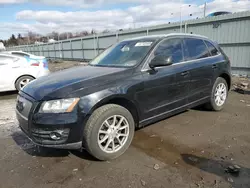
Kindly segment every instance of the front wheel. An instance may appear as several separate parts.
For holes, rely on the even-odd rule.
[[[131,143],[134,135],[135,126],[133,117],[129,111],[125,108],[121,106],[113,104],[108,104],[96,109],[90,117],[86,124],[84,128],[83,141],[84,146],[88,152],[96,158],[100,160],[110,160],[118,157],[124,153],[127,150]]]
[[[218,77],[215,82],[213,87],[210,99],[210,101],[206,106],[207,108],[215,111],[219,111],[223,109],[224,106],[228,96],[228,85],[225,79],[220,77]]]

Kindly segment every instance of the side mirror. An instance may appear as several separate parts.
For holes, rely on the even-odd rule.
[[[159,56],[155,56],[151,61],[149,64],[149,67],[152,69],[156,68],[154,67],[167,66],[172,65],[173,61],[172,63],[172,59],[171,55],[170,57],[162,56],[164,55],[157,55]]]

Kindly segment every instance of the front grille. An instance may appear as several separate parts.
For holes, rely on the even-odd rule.
[[[28,118],[30,111],[32,107],[32,102],[31,102],[23,97],[19,95],[18,95],[17,99],[16,108],[19,113],[26,118]]]

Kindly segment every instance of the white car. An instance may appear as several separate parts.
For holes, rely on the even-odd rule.
[[[0,53],[0,92],[5,91],[20,90],[26,85],[33,80],[42,76],[48,75],[49,74],[48,63],[46,62],[40,62],[37,60],[31,59],[27,57],[24,57],[12,55],[5,53]]]
[[[46,57],[42,56],[37,56],[26,52],[20,51],[7,51],[3,52],[5,53],[17,56],[28,58],[38,60],[40,62],[46,61],[47,63],[47,61]]]

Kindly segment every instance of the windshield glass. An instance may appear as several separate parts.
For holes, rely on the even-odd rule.
[[[155,41],[156,40],[149,39],[151,40],[147,40],[143,39],[145,40],[138,40],[124,41],[107,49],[93,60],[90,63],[90,65],[99,66],[128,67],[132,67],[138,64],[146,55],[152,46]]]

